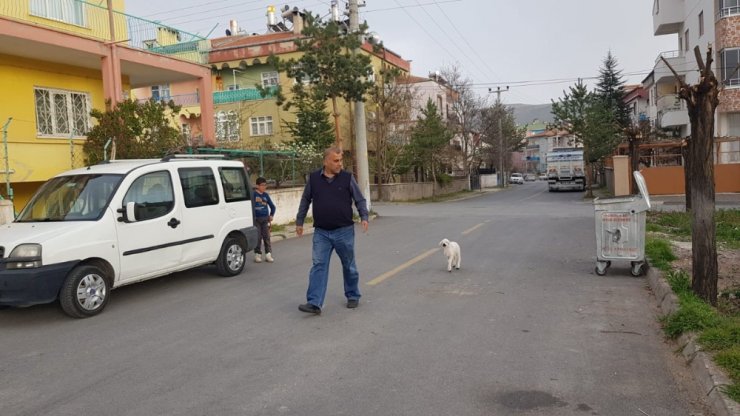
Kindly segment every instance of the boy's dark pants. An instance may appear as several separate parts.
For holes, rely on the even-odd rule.
[[[271,253],[270,227],[269,217],[255,217],[255,224],[259,231],[259,238],[257,244],[257,246],[254,251],[257,254],[261,254],[262,252],[261,248],[264,241],[265,253]]]

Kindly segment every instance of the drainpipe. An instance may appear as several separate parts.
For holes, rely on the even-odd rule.
[[[2,127],[3,133],[4,157],[5,169],[6,194],[9,200],[13,200],[13,191],[10,184],[10,170],[9,165],[8,144],[7,137],[8,127],[11,122],[13,118],[11,116]]]

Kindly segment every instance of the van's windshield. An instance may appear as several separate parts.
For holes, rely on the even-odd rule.
[[[108,204],[112,194],[117,188],[123,178],[123,175],[106,174],[64,176],[53,178],[43,185],[18,216],[15,222],[67,221],[96,220],[101,217],[104,210]]]

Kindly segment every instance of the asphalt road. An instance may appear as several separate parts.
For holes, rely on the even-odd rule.
[[[310,236],[274,242],[275,263],[248,264],[243,275],[224,279],[212,267],[186,272],[115,290],[105,312],[91,319],[75,320],[64,316],[56,304],[0,311],[0,415],[555,415],[613,415],[688,416],[697,411],[676,368],[670,344],[665,343],[656,320],[654,302],[644,280],[630,277],[629,264],[614,264],[606,277],[596,276],[593,206],[582,201],[580,193],[547,193],[545,183],[534,182],[469,199],[431,204],[374,204],[378,215],[366,235],[357,227],[357,248],[363,295],[359,309],[345,309],[338,257],[334,256],[327,300],[321,317],[300,313],[296,306],[304,301],[312,245]],[[444,256],[436,244],[446,237],[462,246],[462,269],[448,274]]]

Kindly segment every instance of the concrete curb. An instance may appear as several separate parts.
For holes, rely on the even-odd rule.
[[[728,397],[722,391],[723,387],[732,384],[730,380],[718,366],[714,363],[710,354],[703,351],[701,347],[696,341],[696,334],[682,334],[678,339],[681,352],[690,368],[694,377],[699,383],[703,392],[706,396],[715,416],[740,416],[740,405]],[[663,317],[674,313],[679,309],[679,302],[660,270],[651,267],[648,271],[647,278],[648,284],[654,293]]]

